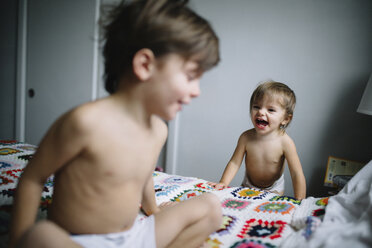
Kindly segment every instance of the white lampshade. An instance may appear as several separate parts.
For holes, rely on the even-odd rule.
[[[357,112],[365,114],[372,115],[372,73],[371,75],[368,82],[363,94],[360,104],[357,110]]]

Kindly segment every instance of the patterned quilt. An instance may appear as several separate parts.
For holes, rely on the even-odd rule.
[[[276,194],[265,191],[260,191],[248,188],[238,187],[232,187],[218,191],[213,188],[208,181],[197,178],[189,177],[185,177],[158,172],[153,172],[157,204],[168,201],[183,201],[204,193],[209,192],[216,194],[220,200],[223,212],[223,223],[219,230],[209,236],[206,247],[220,248],[224,247],[239,248],[268,248],[279,247],[285,238],[294,233],[302,232],[301,237],[304,241],[310,237],[314,228],[320,223],[329,198],[310,198],[300,201],[288,196],[280,196]]]
[[[212,192],[219,197],[223,211],[223,223],[219,230],[209,236],[205,247],[221,248],[226,247],[240,248],[247,247],[280,247],[284,240],[295,233],[297,241],[309,239],[314,229],[320,224],[329,198],[310,198],[300,201],[288,196],[281,196],[269,192],[240,187],[233,187],[218,191],[213,188],[208,181],[199,178],[178,176],[156,171],[153,174],[157,204],[168,201],[183,201],[207,192]],[[10,219],[10,212],[17,181],[24,167],[35,151],[35,146],[14,141],[0,141],[0,239],[1,247],[6,247],[6,243]],[[53,177],[47,179],[41,199],[38,218],[45,218],[48,206],[51,202],[53,190]]]

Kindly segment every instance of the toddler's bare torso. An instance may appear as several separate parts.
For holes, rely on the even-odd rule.
[[[253,133],[248,131],[245,135],[248,135],[247,143],[245,149],[246,149],[245,158],[245,171],[246,175],[250,181],[253,185],[259,188],[266,188],[271,186],[280,178],[283,173],[284,167],[284,161],[285,159],[281,139],[280,137],[273,139],[267,139],[259,140],[254,137]]]

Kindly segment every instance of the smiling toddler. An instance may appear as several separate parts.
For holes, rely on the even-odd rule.
[[[282,83],[272,81],[268,81],[259,85],[253,93],[250,102],[250,115],[254,128],[246,131],[241,134],[234,152],[224,171],[219,183],[215,185],[215,189],[222,189],[228,186],[236,174],[239,169],[244,157],[245,157],[245,175],[241,186],[276,192],[281,195],[284,194],[284,161],[287,160],[288,165],[292,180],[295,198],[302,199],[306,197],[306,183],[301,164],[293,141],[285,131],[292,119],[296,100],[294,92],[286,85]]]

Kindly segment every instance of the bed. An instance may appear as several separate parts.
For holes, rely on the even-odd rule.
[[[213,188],[208,181],[198,178],[173,175],[157,171],[153,173],[155,195],[158,204],[169,201],[183,201],[207,192],[212,192],[219,197],[223,212],[223,222],[220,229],[210,235],[204,247],[222,248],[227,247],[239,248],[248,247],[354,247],[372,247],[372,160],[335,196],[319,198],[309,197],[301,201],[288,196],[281,196],[265,191],[259,191],[248,188],[238,187],[232,187],[218,191]],[[24,167],[31,158],[36,149],[36,146],[15,141],[9,141],[1,140],[0,145],[0,235],[1,247],[5,247],[9,228],[11,207],[17,181]],[[51,203],[53,190],[53,176],[46,181],[41,200],[37,219],[45,218],[49,204]],[[140,211],[138,218],[147,218]]]

